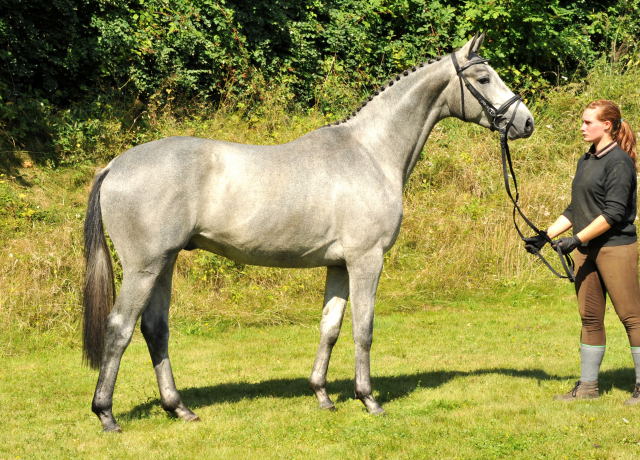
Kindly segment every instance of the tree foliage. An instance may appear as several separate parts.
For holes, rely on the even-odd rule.
[[[488,43],[483,52],[511,85],[532,95],[550,84],[561,83],[585,72],[602,56],[636,65],[637,39],[640,29],[640,0],[547,0],[309,0],[297,3],[287,0],[100,0],[0,0],[0,135],[18,147],[31,139],[52,140],[52,114],[66,113],[67,120],[87,120],[105,110],[105,98],[119,97],[132,107],[177,100],[182,104],[192,99],[214,101],[229,93],[260,96],[262,90],[279,85],[287,88],[294,103],[305,105],[321,103],[329,113],[334,102],[326,89],[338,81],[362,92],[396,72],[428,58],[449,52],[479,30],[487,31]]]

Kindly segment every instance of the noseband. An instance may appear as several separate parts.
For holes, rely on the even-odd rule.
[[[464,86],[472,94],[481,106],[489,121],[491,131],[499,131],[502,159],[502,167],[505,186],[507,193],[513,204],[513,220],[515,228],[520,237],[524,241],[525,237],[518,225],[516,218],[516,213],[520,215],[527,225],[538,235],[543,235],[549,244],[554,244],[545,231],[539,229],[525,215],[518,204],[519,195],[516,177],[512,162],[508,144],[508,132],[512,126],[521,98],[518,94],[509,99],[497,108],[478,91],[468,80],[463,72],[471,66],[489,62],[476,54],[469,55],[469,60],[464,66],[460,67],[454,52],[451,56],[456,73],[459,78],[461,95],[462,119],[466,121],[464,94]],[[574,262],[569,254],[564,255],[559,247],[555,247],[560,258],[565,274],[563,275],[554,269],[538,250],[534,253],[547,266],[552,273],[561,278],[574,282]],[[507,122],[506,112],[513,103],[517,103],[510,118]],[[513,182],[515,194],[512,192],[509,177]]]

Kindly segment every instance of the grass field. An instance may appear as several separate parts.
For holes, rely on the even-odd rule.
[[[372,363],[375,393],[388,412],[382,417],[369,416],[353,395],[353,348],[349,321],[345,322],[342,336],[335,349],[329,376],[329,392],[337,404],[337,412],[320,411],[306,383],[318,337],[317,327],[300,325],[199,330],[196,334],[178,327],[172,336],[171,349],[177,382],[185,401],[203,420],[192,424],[168,418],[160,408],[152,369],[140,332],[124,356],[114,400],[114,413],[125,431],[121,434],[103,434],[89,405],[97,374],[80,365],[80,351],[52,340],[39,350],[3,359],[0,402],[3,422],[0,432],[0,458],[323,458],[638,458],[640,454],[640,410],[621,405],[632,389],[633,375],[625,334],[613,311],[608,311],[609,346],[603,367],[600,400],[567,404],[552,401],[552,395],[569,390],[578,373],[578,320],[569,286],[557,285],[560,296],[550,296],[541,290],[509,292],[442,305],[428,305],[410,314],[393,312],[377,315]]]

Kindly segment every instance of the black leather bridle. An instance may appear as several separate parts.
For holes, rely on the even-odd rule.
[[[497,108],[478,91],[468,80],[463,72],[471,66],[489,62],[476,54],[470,54],[466,63],[461,67],[458,62],[454,52],[451,56],[453,64],[460,82],[462,115],[462,119],[466,120],[464,96],[464,86],[472,94],[481,106],[489,121],[491,130],[499,131],[500,137],[503,177],[506,191],[513,204],[513,220],[515,228],[520,237],[524,241],[525,237],[517,224],[516,213],[521,216],[525,223],[538,235],[544,237],[547,242],[553,245],[552,241],[545,231],[541,230],[529,220],[518,205],[519,195],[516,177],[512,162],[508,144],[508,133],[513,123],[518,106],[521,102],[521,97],[516,94]],[[534,254],[549,268],[552,273],[561,278],[567,279],[571,282],[575,282],[574,269],[574,262],[569,254],[562,254],[560,247],[555,247],[560,258],[565,274],[563,275],[554,269],[551,265],[537,249]],[[507,120],[506,114],[510,106],[516,104],[510,119]],[[513,183],[513,193],[511,187],[510,176]]]

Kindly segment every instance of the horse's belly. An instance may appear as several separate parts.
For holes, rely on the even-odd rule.
[[[201,234],[193,237],[190,243],[191,247],[202,249],[226,257],[239,263],[263,266],[289,268],[306,268],[323,266],[344,265],[344,254],[342,246],[336,242],[329,242],[322,244],[310,246],[294,245],[278,245],[273,242],[260,244],[256,242],[243,242],[243,244],[234,244],[216,239],[211,239]]]

